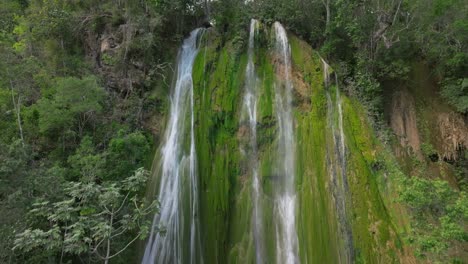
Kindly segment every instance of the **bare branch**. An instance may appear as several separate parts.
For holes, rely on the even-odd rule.
[[[129,191],[126,195],[119,208],[115,211],[113,212],[117,213],[122,209],[125,204],[126,201],[130,193]]]
[[[110,259],[116,256],[125,250],[138,239],[140,235],[138,235],[133,239],[131,240],[133,241],[131,241],[123,248],[119,251],[113,255],[109,256],[108,259]]]

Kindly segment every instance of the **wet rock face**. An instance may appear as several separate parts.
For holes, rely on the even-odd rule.
[[[293,36],[289,36],[292,64],[290,74],[286,74],[286,66],[283,60],[278,59],[267,42],[258,42],[254,63],[259,80],[256,128],[258,157],[249,156],[253,149],[250,143],[252,122],[240,119],[243,103],[248,55],[246,50],[237,51],[233,41],[224,43],[219,36],[209,30],[193,65],[194,119],[194,132],[196,147],[196,161],[199,180],[200,229],[202,234],[204,263],[254,263],[255,258],[253,228],[253,221],[256,195],[252,192],[256,186],[250,166],[258,161],[258,185],[261,189],[258,203],[263,209],[260,223],[264,236],[262,247],[266,263],[274,263],[277,256],[275,213],[275,192],[283,191],[287,174],[277,169],[278,165],[289,156],[277,151],[280,122],[276,116],[275,99],[276,88],[282,92],[288,79],[291,83],[292,114],[289,120],[293,120],[297,162],[293,165],[297,177],[293,184],[296,196],[285,201],[297,200],[297,213],[298,257],[302,263],[348,263],[348,259],[371,263],[395,263],[401,257],[395,245],[399,238],[384,200],[389,194],[381,195],[379,191],[379,174],[386,170],[376,157],[377,147],[372,131],[358,102],[343,96],[341,102],[343,113],[342,118],[338,107],[327,117],[328,105],[337,103],[338,95],[332,94],[328,101],[326,94],[336,88],[325,89],[322,69],[318,55],[304,42]],[[342,196],[336,210],[334,206],[338,196],[331,190],[337,186],[330,178],[328,167],[337,165],[336,172],[345,171],[345,166],[337,166],[346,157],[346,174],[349,179],[349,196]],[[417,115],[398,100],[395,123],[404,138],[415,131],[406,123],[414,124]],[[104,53],[121,52],[125,50],[120,40],[109,36],[101,39],[98,51]],[[346,142],[344,150],[335,155],[336,165],[327,162],[327,150],[331,153],[337,151],[334,142]],[[330,127],[332,123],[339,129],[340,119],[343,123],[342,137],[338,141]],[[259,39],[269,39],[268,30],[258,33]],[[415,139],[411,137],[411,145],[420,146],[414,143]],[[346,228],[340,227],[339,223],[347,223]],[[391,174],[386,180],[391,181]]]
[[[297,71],[292,71],[290,77],[293,85],[292,96],[293,94],[292,102],[294,106],[299,108],[301,111],[305,112],[310,111],[311,107],[311,101],[310,99],[311,95],[311,91],[310,87],[304,80],[303,72]],[[285,67],[281,60],[274,59],[274,64],[276,71],[276,78],[282,82],[286,81],[285,80],[284,67]]]

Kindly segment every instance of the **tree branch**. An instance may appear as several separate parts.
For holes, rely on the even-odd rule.
[[[20,98],[22,97],[18,96],[18,102],[15,101],[14,92],[14,87],[13,82],[10,77],[9,79],[9,81],[11,92],[12,100],[14,109],[17,116],[17,121],[19,129],[21,142],[24,150],[25,145],[24,142],[23,131],[21,123],[20,108],[20,102],[21,104]],[[7,73],[9,77],[10,75],[10,73],[8,68],[7,67]]]
[[[109,256],[108,259],[110,259],[116,256],[121,253],[125,250],[133,243],[138,239],[140,235],[138,235],[133,239],[131,240],[133,241],[131,241],[123,248],[119,251],[113,255]]]
[[[116,213],[118,213],[123,207],[124,206],[127,199],[130,193],[131,192],[128,192],[125,197],[120,206],[115,212]]]

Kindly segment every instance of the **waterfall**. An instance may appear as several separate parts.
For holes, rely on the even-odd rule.
[[[254,46],[255,34],[258,27],[258,21],[254,19],[251,19],[248,48],[248,60],[246,68],[245,92],[243,100],[243,113],[241,123],[248,123],[249,129],[249,137],[247,149],[249,150],[246,155],[250,172],[252,176],[252,185],[253,211],[252,222],[254,239],[256,256],[256,263],[264,263],[263,232],[262,224],[263,216],[261,203],[260,199],[261,195],[261,189],[258,168],[258,157],[257,134],[257,121],[258,81],[255,70],[254,59]]]
[[[276,52],[279,53],[277,69],[279,75],[284,78],[284,82],[277,82],[275,86],[275,101],[276,115],[278,126],[278,140],[277,167],[278,173],[281,178],[281,184],[278,188],[275,200],[275,213],[278,219],[276,226],[276,233],[277,243],[276,247],[277,253],[277,263],[299,263],[298,252],[298,240],[295,223],[296,207],[295,180],[295,142],[293,125],[292,102],[292,94],[293,87],[291,77],[291,63],[290,48],[286,32],[282,25],[278,22],[274,22],[274,27],[276,39]]]
[[[339,255],[341,263],[352,263],[353,259],[352,230],[346,214],[346,201],[349,196],[348,193],[349,190],[346,172],[346,155],[345,138],[343,128],[342,101],[339,90],[337,76],[335,72],[335,104],[330,94],[330,88],[331,84],[330,75],[330,66],[321,58],[323,67],[325,88],[327,88],[327,123],[332,133],[332,144],[327,144],[327,167],[329,172],[330,178],[331,193],[336,211],[338,219],[340,237],[342,240],[343,246]]]
[[[170,115],[165,134],[164,142],[160,154],[160,180],[158,198],[160,205],[160,212],[154,216],[152,229],[146,246],[142,263],[146,264],[161,263],[196,263],[203,262],[201,256],[198,211],[198,182],[196,170],[196,157],[194,131],[193,94],[192,69],[195,58],[198,52],[197,41],[203,29],[196,29],[190,33],[189,37],[185,39],[178,55],[176,80],[171,98]],[[162,225],[166,231],[162,233],[154,230]],[[187,136],[189,136],[189,150],[187,146]]]

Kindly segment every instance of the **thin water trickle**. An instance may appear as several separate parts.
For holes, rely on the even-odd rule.
[[[330,92],[330,66],[321,58],[324,72],[324,82],[327,89],[326,95],[327,97],[327,123],[332,133],[332,144],[327,144],[327,166],[330,177],[331,192],[338,219],[340,238],[343,242],[343,246],[340,251],[339,258],[341,263],[352,263],[353,257],[352,235],[350,226],[347,217],[347,210],[348,188],[346,164],[346,156],[345,137],[343,127],[342,101],[339,90],[337,76],[335,73],[335,102],[333,102]]]
[[[258,27],[258,21],[254,19],[251,19],[248,48],[248,60],[246,68],[245,91],[243,102],[243,113],[241,123],[248,122],[249,130],[249,136],[247,157],[249,169],[252,176],[253,213],[252,222],[256,256],[256,263],[264,263],[264,258],[263,231],[262,224],[263,216],[260,196],[261,198],[261,189],[258,171],[258,157],[257,134],[257,121],[258,81],[255,70],[254,59],[254,50],[255,34]]]
[[[276,39],[276,50],[279,54],[280,65],[276,66],[280,68],[280,76],[284,76],[284,81],[275,83],[275,105],[278,128],[278,156],[277,168],[282,180],[275,197],[275,213],[277,217],[276,232],[277,243],[276,247],[277,253],[277,263],[299,263],[298,252],[298,240],[295,223],[296,219],[295,167],[295,145],[293,124],[292,103],[292,93],[293,87],[290,75],[291,69],[291,62],[290,49],[287,34],[284,28],[279,22],[275,22],[274,27]]]
[[[160,182],[158,196],[160,204],[160,212],[154,216],[153,227],[146,245],[142,264],[165,263],[199,263],[203,262],[201,257],[198,212],[198,182],[196,170],[196,160],[194,130],[193,95],[192,70],[194,61],[198,51],[197,41],[204,29],[196,29],[190,33],[189,37],[185,39],[178,55],[177,72],[173,93],[171,97],[171,103],[169,120],[162,149],[160,155]],[[165,230],[164,234],[155,231],[159,226],[163,226]],[[187,152],[184,148],[184,144],[188,143],[190,139],[190,148]],[[190,116],[190,124],[186,121]],[[188,139],[186,134],[191,135]],[[187,129],[191,132],[186,133]]]

